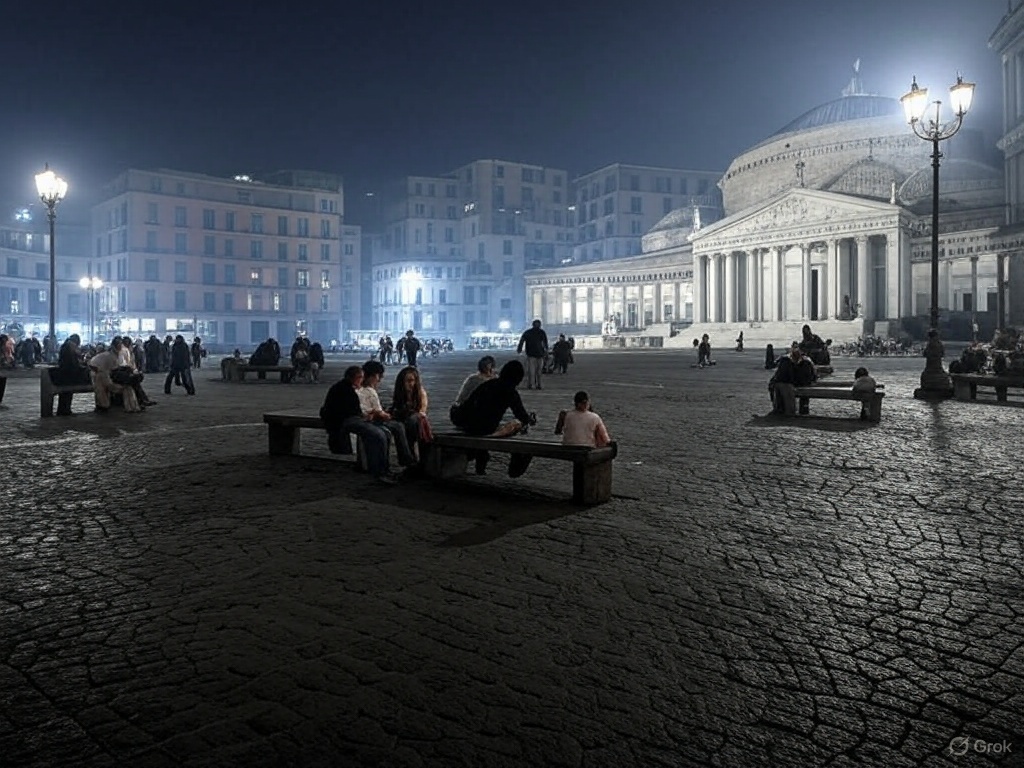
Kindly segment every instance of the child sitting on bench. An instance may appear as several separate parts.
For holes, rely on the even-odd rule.
[[[864,367],[859,367],[855,372],[855,381],[853,385],[852,390],[857,393],[875,393],[877,386],[876,380],[870,376],[868,370]],[[862,420],[868,420],[868,416],[867,403],[862,403],[860,418]]]

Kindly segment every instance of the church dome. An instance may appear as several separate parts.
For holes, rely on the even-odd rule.
[[[900,102],[896,99],[882,96],[858,93],[844,96],[820,105],[804,113],[773,134],[767,141],[772,141],[776,137],[791,133],[812,130],[844,122],[902,114]]]

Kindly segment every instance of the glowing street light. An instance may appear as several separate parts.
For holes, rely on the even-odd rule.
[[[914,77],[909,92],[900,99],[905,111],[906,120],[917,137],[932,143],[933,195],[932,203],[931,254],[931,297],[929,341],[925,351],[926,365],[921,377],[921,387],[915,391],[915,397],[922,399],[952,396],[951,380],[942,365],[943,349],[939,336],[939,171],[941,154],[939,150],[939,143],[952,137],[959,131],[972,102],[975,84],[966,82],[958,74],[956,83],[950,88],[950,104],[954,112],[954,118],[946,124],[941,121],[941,101],[928,102],[928,89],[919,87]],[[934,116],[926,116],[927,109],[934,104]]]
[[[88,306],[87,311],[88,315],[89,337],[89,342],[94,344],[94,333],[95,327],[94,319],[95,315],[94,310],[94,298],[96,291],[103,287],[103,282],[99,277],[91,276],[83,276],[79,281],[80,287],[87,292],[88,300]]]
[[[67,195],[68,183],[50,170],[47,163],[43,172],[35,176],[36,187],[41,201],[46,206],[49,223],[50,237],[49,284],[49,320],[48,347],[44,345],[48,361],[53,361],[56,354],[56,345],[55,322],[56,317],[55,244],[55,229],[56,207],[61,200]]]

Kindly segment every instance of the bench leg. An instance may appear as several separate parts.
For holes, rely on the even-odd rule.
[[[1007,387],[996,387],[995,389],[998,402],[1007,402]]]
[[[367,454],[366,453],[364,442],[361,436],[355,434],[356,450],[355,448],[356,465],[359,471],[364,472],[368,472],[369,471]]]
[[[454,449],[433,445],[428,453],[426,469],[428,476],[435,479],[449,479],[465,476],[468,466],[468,452],[464,449]]]
[[[875,423],[880,422],[882,399],[876,397],[870,399],[868,402],[868,420]]]
[[[295,427],[291,427],[278,424],[268,424],[269,454],[274,455],[298,455],[300,451],[300,430]]]
[[[607,502],[611,499],[612,477],[612,461],[607,461],[602,463],[588,465],[581,463],[573,463],[573,502],[582,505],[593,505]]]
[[[977,396],[977,384],[973,382],[969,384],[970,390],[970,399],[975,400]]]
[[[954,395],[956,400],[966,401],[972,399],[972,387],[968,382],[962,381],[954,380]]]

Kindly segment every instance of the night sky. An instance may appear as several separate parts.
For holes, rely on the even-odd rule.
[[[226,3],[216,2],[116,3],[56,1],[6,4],[0,23],[0,81],[7,95],[0,124],[0,202],[31,198],[33,174],[48,160],[80,195],[127,167],[167,167],[218,174],[304,168],[343,173],[348,194],[359,194],[405,174],[437,174],[477,158],[504,158],[566,168],[574,175],[617,161],[723,171],[734,156],[815,105],[838,97],[858,56],[866,90],[897,97],[907,90],[912,75],[944,95],[959,69],[978,85],[971,126],[983,129],[990,144],[998,138],[1001,103],[1000,64],[986,42],[1007,9],[1007,0],[780,0],[764,2],[654,0],[570,2],[350,2]]]

